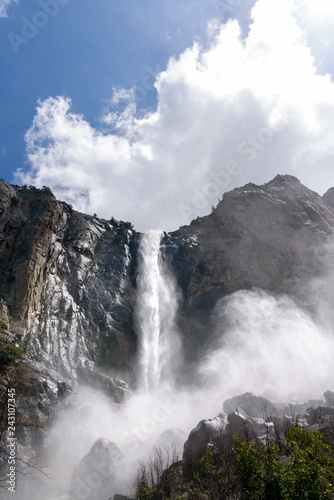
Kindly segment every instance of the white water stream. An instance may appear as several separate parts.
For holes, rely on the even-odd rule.
[[[160,246],[161,244],[162,232],[152,231],[142,236],[139,250],[140,260],[138,282],[137,328],[140,341],[139,346],[140,386],[147,392],[157,389],[161,382],[173,382],[179,362],[182,358],[181,351],[181,345],[175,322],[178,304],[178,295],[175,282],[162,255]]]

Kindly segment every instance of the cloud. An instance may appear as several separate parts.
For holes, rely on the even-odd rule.
[[[303,5],[304,4],[307,9],[310,16],[321,18],[324,18],[328,16],[334,16],[334,5],[332,1],[330,0],[301,0],[301,4]]]
[[[18,0],[0,0],[0,18],[8,17],[7,16],[7,12],[9,7],[13,4],[16,4],[20,1]]]
[[[171,58],[165,70],[159,73],[156,80],[157,106],[155,112],[137,113],[134,90],[116,89],[108,109],[104,110],[100,128],[93,128],[82,115],[71,113],[71,99],[63,97],[52,97],[39,103],[33,123],[26,135],[27,151],[30,168],[28,172],[17,171],[17,182],[50,186],[58,197],[65,199],[81,210],[107,217],[131,220],[140,231],[152,228],[174,229],[200,214],[208,213],[223,192],[250,181],[260,183],[268,181],[278,173],[292,173],[314,190],[321,192],[331,186],[334,155],[334,139],[332,133],[334,122],[334,86],[329,75],[318,74],[316,62],[305,40],[305,34],[298,24],[294,4],[288,0],[258,0],[252,11],[252,21],[248,35],[244,36],[237,21],[232,19],[225,24],[211,23],[208,30],[208,42],[205,47],[195,43],[177,58]]]

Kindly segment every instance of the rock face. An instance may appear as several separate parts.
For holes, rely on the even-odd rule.
[[[137,297],[136,284],[140,235],[127,223],[105,220],[76,212],[68,204],[57,201],[48,188],[39,189],[13,186],[0,180],[0,319],[8,325],[7,337],[24,348],[33,373],[48,393],[57,398],[79,380],[107,390],[116,402],[122,402],[127,396],[126,384],[111,377],[116,370],[119,375],[130,371],[137,348],[134,314]],[[275,292],[293,292],[299,284],[321,269],[321,247],[334,233],[333,187],[322,197],[306,188],[294,177],[280,175],[262,187],[251,184],[224,194],[223,199],[208,217],[200,217],[170,234],[165,233],[162,242],[162,252],[177,280],[181,293],[177,323],[184,340],[187,364],[203,353],[214,330],[208,320],[217,300],[234,291],[256,287]]]
[[[199,217],[188,226],[181,227],[178,231],[164,237],[165,253],[171,262],[184,298],[181,310],[180,324],[186,338],[188,350],[194,357],[194,349],[201,351],[210,333],[207,317],[217,300],[234,291],[256,287],[275,292],[293,292],[301,282],[318,272],[321,267],[321,259],[319,252],[322,245],[334,231],[334,209],[329,203],[329,196],[325,199],[303,186],[295,177],[278,175],[274,180],[262,186],[251,184],[224,194],[223,199],[209,216]]]
[[[133,319],[134,291],[130,276],[131,258],[129,246],[134,234],[130,224],[101,220],[73,211],[69,205],[57,201],[49,189],[22,188],[0,181],[0,319],[6,326],[6,331],[0,333],[6,342],[16,343],[23,347],[29,362],[30,376],[24,378],[16,375],[19,419],[23,426],[17,423],[22,447],[37,449],[34,443],[43,444],[42,428],[52,419],[53,409],[62,396],[68,395],[77,382],[89,383],[107,392],[115,402],[120,403],[127,397],[128,391],[125,383],[111,377],[110,368],[124,368],[135,351],[135,336],[133,330]],[[4,404],[7,385],[13,376],[9,373],[0,372],[0,402]],[[37,425],[37,431],[31,424]]]
[[[77,379],[80,369],[87,371],[95,366],[118,367],[124,366],[135,350],[135,336],[132,328],[133,302],[133,289],[129,275],[131,260],[129,246],[133,233],[129,224],[118,225],[73,211],[69,205],[57,201],[49,190],[27,189],[11,186],[0,180],[0,296],[7,305],[11,328],[15,331],[17,339],[33,354],[37,354],[40,361],[71,379]]]
[[[223,199],[210,216],[197,218],[190,226],[183,227],[165,239],[165,244],[169,245],[179,280],[187,298],[187,306],[193,308],[200,303],[204,303],[217,296],[243,288],[256,287],[274,291],[283,290],[290,291],[293,285],[317,268],[316,247],[328,234],[332,234],[334,227],[334,211],[323,198],[305,187],[293,176],[277,176],[274,180],[262,186],[251,184],[224,194]]]
[[[44,363],[68,377],[76,379],[79,372],[101,368],[126,368],[136,349],[134,321],[138,259],[139,234],[133,231],[130,224],[103,220],[76,212],[68,204],[57,201],[48,189],[24,188],[9,185],[0,180],[0,297],[7,305],[11,326],[30,353],[37,354]],[[163,253],[172,268],[182,292],[182,300],[178,322],[191,354],[202,349],[204,331],[206,339],[211,332],[206,320],[216,301],[225,295],[240,289],[256,287],[271,291],[289,292],[320,268],[319,246],[334,232],[334,211],[331,203],[333,187],[322,197],[308,189],[292,176],[277,176],[274,180],[262,186],[250,184],[227,193],[211,215],[202,217],[163,238]]]

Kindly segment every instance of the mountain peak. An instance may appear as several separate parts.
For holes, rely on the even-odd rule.
[[[328,191],[323,195],[323,197],[329,205],[333,208],[334,208],[334,187],[329,188],[331,189],[326,190]]]

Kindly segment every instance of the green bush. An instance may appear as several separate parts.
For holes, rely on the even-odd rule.
[[[24,354],[22,349],[18,347],[14,344],[6,344],[4,340],[0,338],[0,370],[16,362],[22,362],[24,358]]]
[[[6,332],[8,329],[8,325],[2,320],[0,320],[0,333],[6,333]]]
[[[296,426],[288,430],[287,439],[287,451],[289,455],[289,461],[282,474],[282,490],[285,499],[308,499],[312,500],[333,499],[334,495],[334,460],[331,456],[333,452],[332,448],[328,445],[324,443],[324,437],[319,433],[313,433],[309,430],[305,430]]]
[[[237,472],[239,477],[241,488],[246,497],[252,500],[271,499],[279,499],[283,498],[280,491],[280,479],[283,467],[283,463],[278,460],[278,449],[275,445],[269,446],[267,450],[263,443],[254,441],[246,442],[237,437],[234,448],[237,454]]]
[[[138,485],[137,489],[136,498],[139,500],[151,500],[153,495],[152,488],[148,486],[148,484],[147,483],[143,481],[142,483]]]
[[[203,457],[199,461],[198,465],[193,473],[193,479],[199,483],[205,478],[209,476],[215,476],[217,471],[216,470],[215,458],[213,446],[208,446]]]
[[[284,450],[284,460],[279,459],[279,448],[273,445],[266,447],[263,443],[251,441],[245,442],[237,438],[234,448],[237,454],[237,469],[242,491],[247,499],[256,500],[278,499],[287,500],[325,500],[334,499],[334,487],[333,483],[334,473],[334,461],[331,457],[333,450],[323,442],[323,435],[316,433],[295,426],[287,432],[287,444]]]

